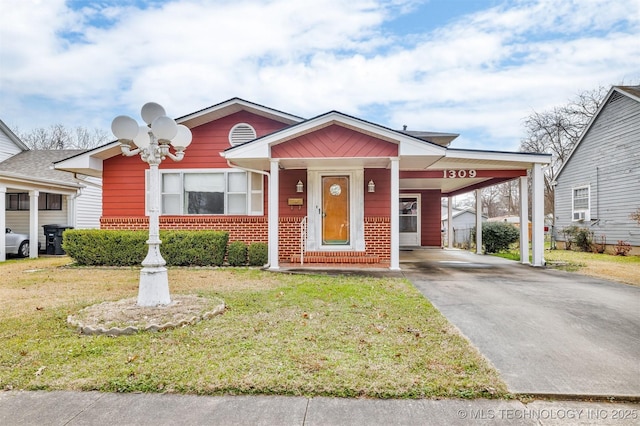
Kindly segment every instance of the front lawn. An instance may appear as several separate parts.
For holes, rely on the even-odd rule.
[[[95,390],[111,392],[161,392],[207,394],[266,394],[355,397],[362,396],[388,398],[455,397],[506,397],[506,387],[492,367],[407,280],[277,274],[249,269],[171,268],[169,274],[172,294],[190,294],[222,298],[229,308],[225,313],[195,325],[167,331],[116,337],[80,335],[66,324],[66,317],[91,304],[137,296],[138,272],[137,268],[88,268],[66,267],[69,258],[8,261],[0,265],[3,278],[0,287],[0,389],[44,389]]]

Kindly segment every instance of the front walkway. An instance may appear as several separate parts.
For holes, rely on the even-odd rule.
[[[532,267],[493,256],[478,255],[460,250],[418,249],[401,253],[401,271],[480,351],[500,372],[511,392],[529,394],[615,396],[640,397],[640,295],[640,288],[572,273]]]

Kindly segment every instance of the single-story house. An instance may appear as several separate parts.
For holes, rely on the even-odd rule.
[[[597,241],[601,243],[605,239],[609,249],[619,241],[624,241],[633,246],[632,254],[640,254],[640,225],[630,216],[640,208],[640,86],[614,86],[610,90],[597,111],[583,132],[575,146],[555,178],[555,213],[555,237],[561,247],[565,244],[562,229],[573,225],[588,229],[593,232]]]
[[[4,229],[9,228],[14,232],[29,235],[29,242],[38,241],[40,244],[30,244],[30,257],[34,258],[38,256],[38,246],[47,249],[43,225],[54,224],[80,228],[96,228],[100,227],[101,203],[101,178],[84,176],[54,169],[53,163],[84,152],[83,150],[30,150],[0,119],[0,231],[0,261],[6,260],[5,237]]]
[[[191,129],[193,140],[181,162],[166,161],[161,164],[160,227],[164,229],[221,229],[229,232],[231,241],[264,242],[269,244],[269,269],[279,269],[281,264],[300,263],[373,264],[394,270],[399,270],[400,246],[441,246],[441,199],[517,178],[527,192],[527,171],[532,170],[534,234],[533,265],[543,265],[543,191],[542,168],[551,161],[548,154],[499,152],[458,149],[448,147],[457,134],[396,130],[333,110],[308,119],[237,98],[233,98],[175,120]],[[147,203],[147,165],[138,158],[122,156],[119,141],[105,145],[56,163],[58,169],[103,178],[103,204],[101,229],[144,229],[148,228]],[[529,216],[525,193],[523,215]]]

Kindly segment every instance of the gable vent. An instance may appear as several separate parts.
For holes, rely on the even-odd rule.
[[[230,130],[229,135],[229,141],[232,146],[235,146],[255,139],[257,135],[255,129],[250,125],[246,123],[238,123]]]
[[[614,92],[611,96],[610,101],[609,99],[609,104],[612,104],[624,98],[625,96],[617,92]]]

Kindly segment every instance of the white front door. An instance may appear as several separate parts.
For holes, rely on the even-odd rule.
[[[400,246],[421,246],[420,220],[420,194],[401,194],[399,200],[399,242]]]

